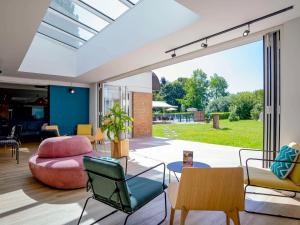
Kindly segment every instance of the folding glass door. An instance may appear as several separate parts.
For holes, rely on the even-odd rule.
[[[106,113],[109,112],[115,103],[119,103],[123,110],[127,112],[130,116],[132,115],[131,98],[131,92],[128,92],[127,88],[128,87],[111,85],[103,83],[99,85],[99,121],[101,121],[101,117]],[[129,138],[131,137],[131,132],[126,136]]]
[[[276,155],[276,151],[280,146],[280,31],[268,33],[264,37],[264,88],[265,92],[264,105],[264,154],[263,152],[264,159],[274,159]],[[269,162],[265,161],[263,166],[267,167],[271,166]]]

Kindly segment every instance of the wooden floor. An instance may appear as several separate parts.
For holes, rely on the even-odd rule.
[[[45,186],[37,181],[32,177],[28,167],[28,158],[37,150],[37,144],[24,144],[21,149],[20,158],[20,163],[18,166],[15,160],[11,158],[11,153],[9,149],[0,149],[0,225],[67,225],[76,224],[86,198],[89,194],[83,189],[73,190],[69,191],[53,189]],[[262,210],[284,213],[296,216],[300,216],[300,199],[280,199],[272,197],[251,197],[247,199],[247,205],[251,208],[256,208]],[[163,198],[160,196],[135,214],[131,216],[127,224],[138,224],[149,225],[156,224],[163,216]],[[248,214],[243,212],[241,215],[241,223],[244,225],[300,225],[300,221]],[[186,224],[217,225],[221,225],[225,224],[225,215],[220,212],[191,212],[188,217]],[[112,210],[112,209],[98,202],[92,202],[84,215],[82,224],[89,224]],[[134,157],[134,152],[131,152],[131,159],[129,165],[129,173],[133,174],[155,164],[149,158],[141,160]],[[120,212],[118,212],[101,223],[102,224],[112,225],[123,224],[126,215]],[[176,212],[175,224],[179,224],[179,212]],[[157,177],[161,175],[160,171],[155,171],[152,175]],[[168,218],[164,224],[168,224]],[[168,157],[167,155],[160,158]]]

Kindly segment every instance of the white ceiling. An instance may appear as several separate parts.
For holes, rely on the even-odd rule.
[[[281,9],[294,4],[294,9],[290,11],[265,20],[251,26],[251,33],[256,32],[279,25],[287,21],[300,16],[300,1],[294,0],[254,0],[250,1],[246,0],[225,0],[227,1],[213,0],[208,1],[200,0],[176,0],[187,9],[181,11],[183,14],[175,14],[176,7],[167,9],[159,8],[159,4],[151,4],[151,0],[142,0],[140,8],[144,4],[149,10],[145,17],[138,12],[138,5],[136,11],[132,10],[128,11],[139,16],[133,18],[144,22],[139,25],[144,26],[145,29],[138,33],[133,42],[121,51],[116,51],[115,45],[120,48],[117,44],[126,45],[129,39],[123,42],[122,38],[112,40],[112,47],[107,47],[102,51],[98,51],[99,58],[89,58],[88,43],[84,47],[87,55],[80,59],[91,60],[90,66],[81,70],[76,78],[69,77],[73,74],[59,74],[65,76],[58,76],[58,72],[46,74],[34,73],[28,72],[26,73],[18,71],[24,57],[34,37],[36,30],[40,23],[48,7],[49,0],[41,0],[37,1],[31,0],[22,1],[16,0],[5,0],[0,2],[0,27],[2,28],[0,38],[0,68],[4,72],[0,75],[7,76],[30,77],[35,78],[73,81],[88,83],[95,82],[126,74],[159,62],[166,61],[169,65],[175,62],[169,57],[171,56],[164,53],[166,50],[188,42],[220,31]],[[209,41],[209,45],[215,44],[239,37],[244,29],[240,29],[219,37]],[[182,55],[200,49],[200,45],[195,45],[178,51],[176,55]],[[165,26],[159,26],[159,21],[166,26],[173,20],[173,25],[180,21],[185,21],[176,27],[175,25],[164,33],[162,30]],[[129,13],[120,18],[117,22],[121,23],[125,16],[130,16]],[[44,67],[43,61],[38,61],[39,66]],[[155,25],[151,27],[151,15]],[[189,10],[193,11],[199,17],[195,17]],[[137,32],[132,29],[128,36],[129,37],[133,35],[132,31]],[[47,60],[48,70],[51,64]],[[164,23],[165,17],[168,23]],[[100,54],[104,52],[105,57]],[[61,64],[65,62],[60,60]],[[97,48],[93,49],[97,52]],[[74,63],[78,66],[78,62]]]

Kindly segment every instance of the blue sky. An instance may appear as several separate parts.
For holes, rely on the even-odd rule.
[[[193,71],[198,68],[203,70],[209,77],[216,73],[221,76],[225,77],[229,85],[228,89],[230,93],[235,93],[243,91],[251,91],[263,88],[263,41],[260,41],[227,50],[221,52],[198,58],[158,69],[154,71],[160,79],[163,75],[167,80],[171,81],[175,80],[179,77],[190,77]]]

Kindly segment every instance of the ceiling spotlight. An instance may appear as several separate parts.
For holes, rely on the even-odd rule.
[[[173,53],[171,56],[172,58],[176,57],[175,49]]]
[[[207,39],[205,39],[205,44],[204,42],[202,43],[201,44],[202,49],[203,48],[207,48],[208,47],[207,40]]]
[[[243,35],[244,37],[249,35],[250,31],[250,24],[248,24],[248,29],[246,29],[243,33]]]
[[[72,94],[76,93],[75,92],[75,89],[71,87],[69,89],[69,93]]]

